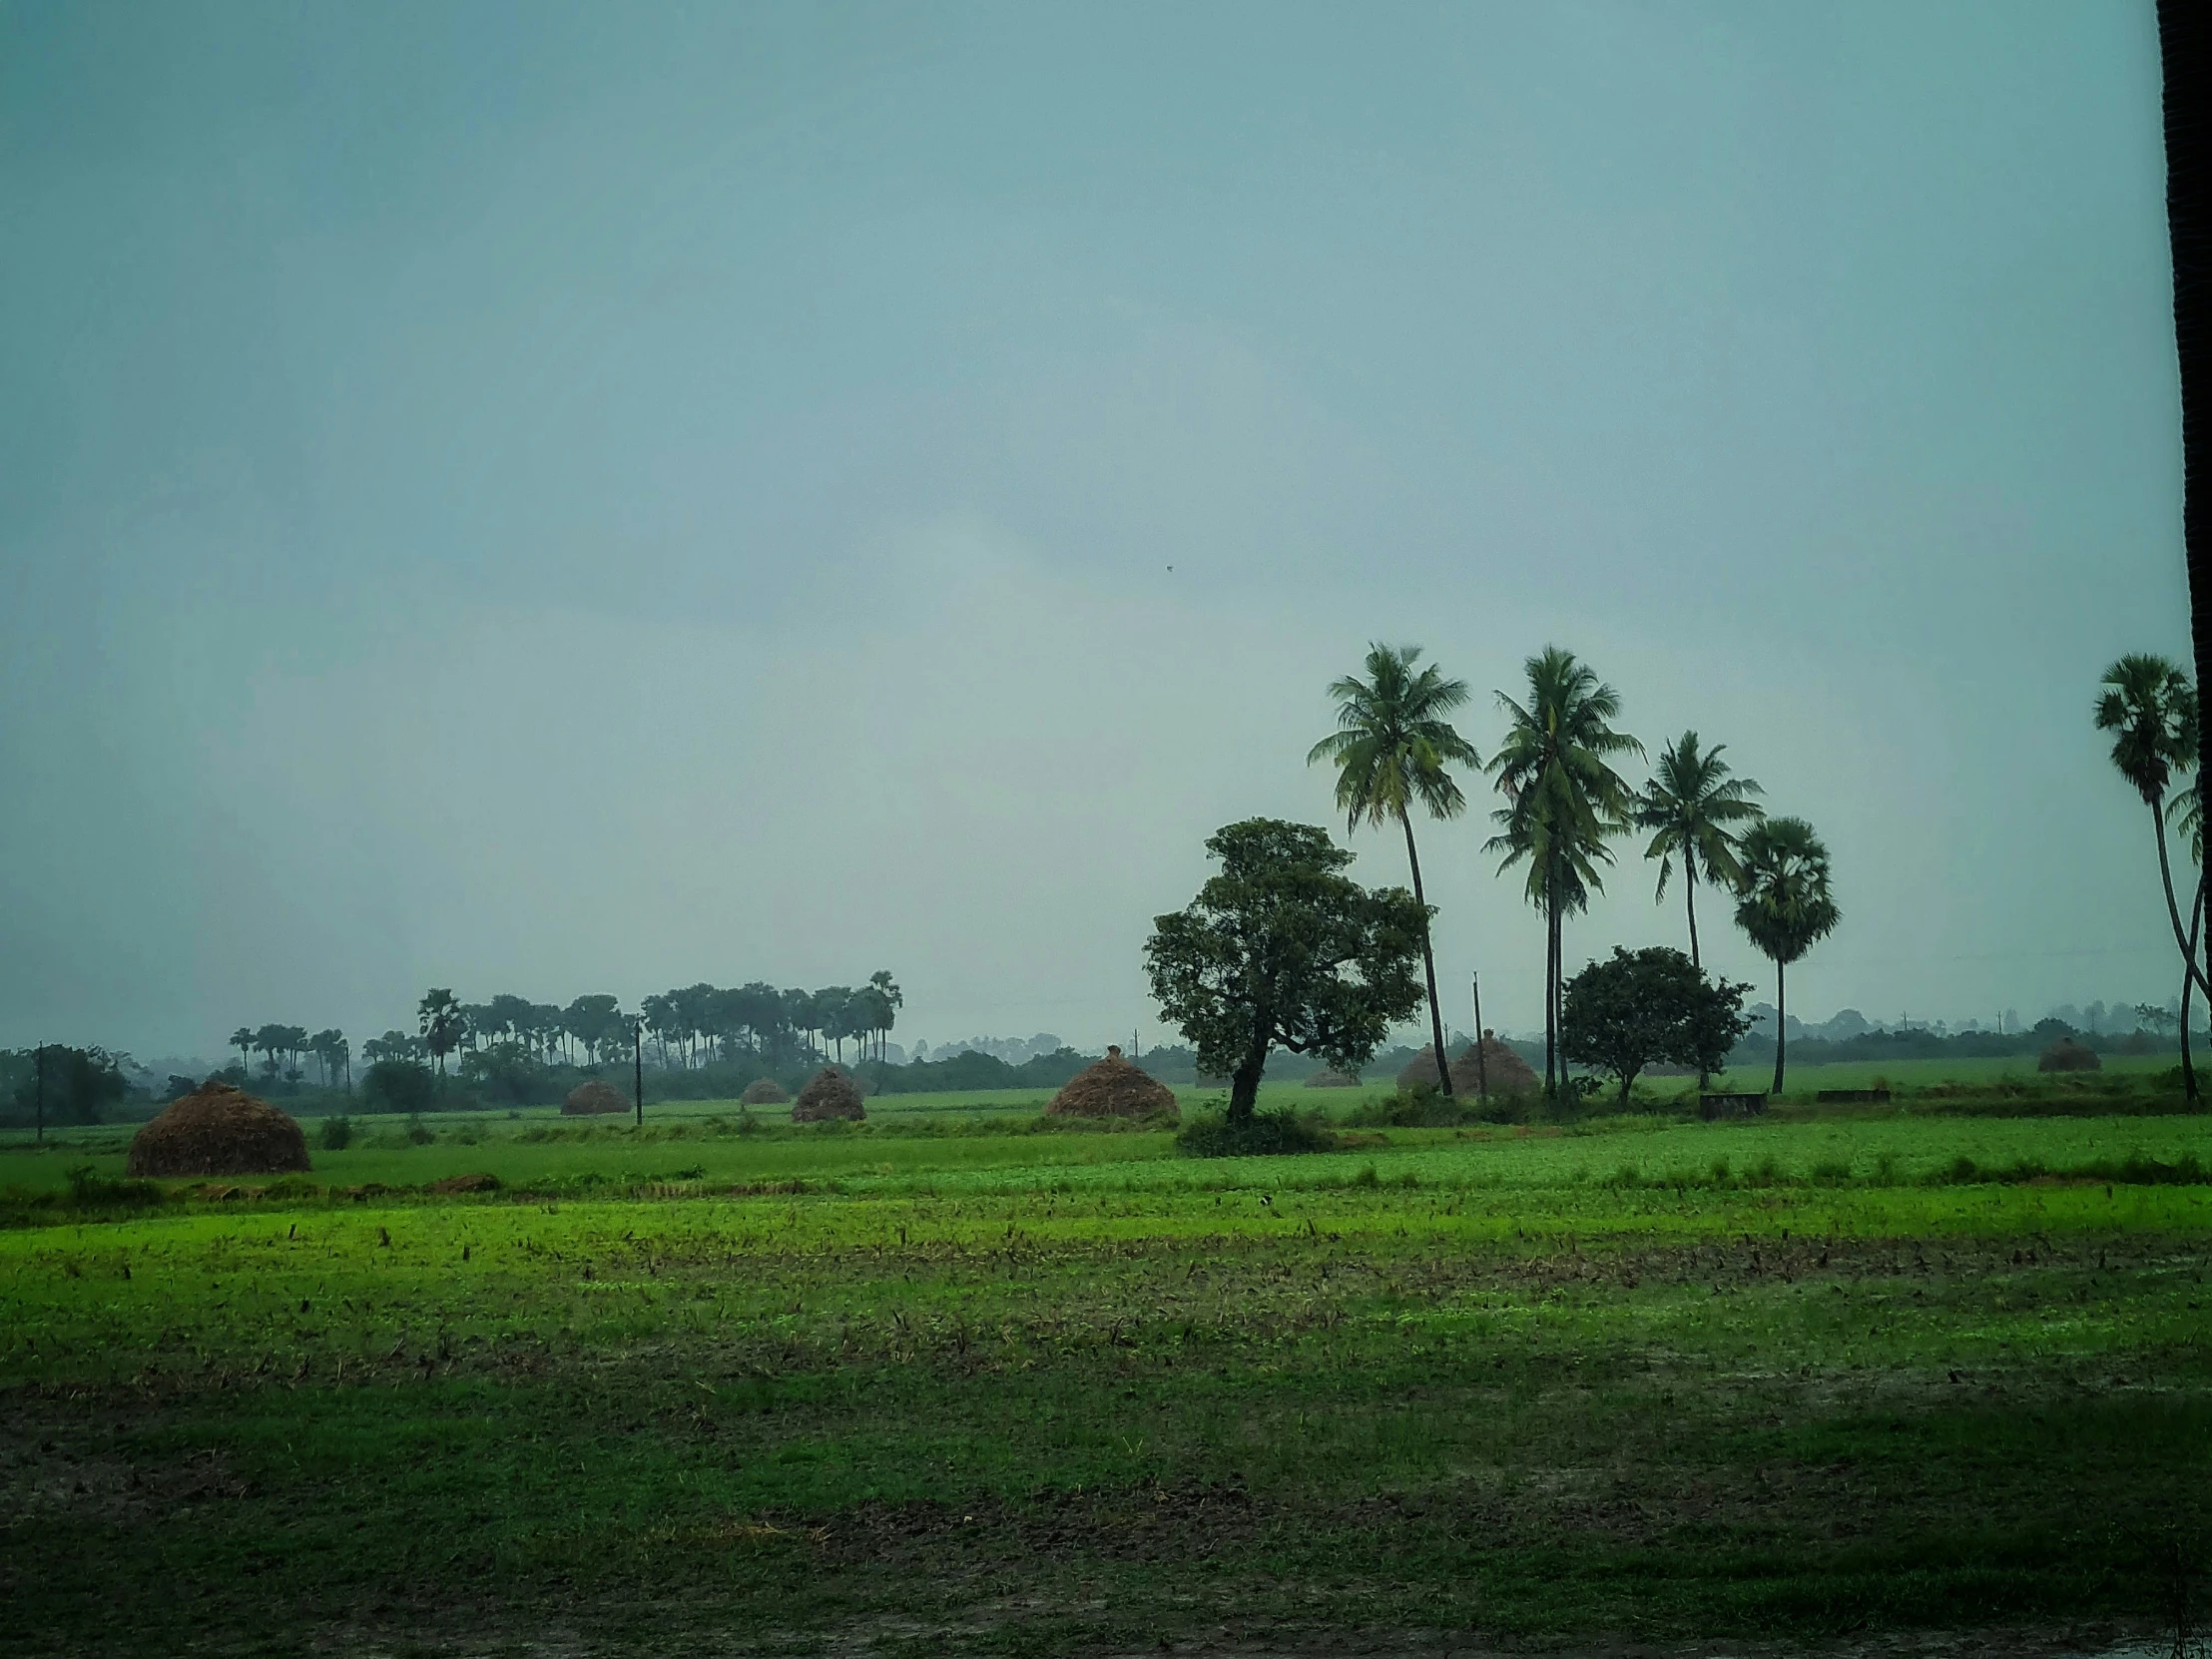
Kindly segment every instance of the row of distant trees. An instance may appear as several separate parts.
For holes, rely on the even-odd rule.
[[[361,1044],[362,1059],[370,1066],[427,1065],[442,1073],[454,1055],[579,1066],[627,1059],[640,1042],[659,1068],[695,1070],[718,1060],[760,1059],[772,1066],[819,1057],[880,1056],[904,997],[889,971],[879,969],[860,987],[832,986],[811,991],[759,982],[728,988],[704,982],[647,996],[631,1011],[610,993],[582,994],[564,1006],[501,993],[479,1003],[462,1003],[448,987],[433,987],[418,1001],[414,1031],[392,1029]],[[336,1028],[310,1034],[301,1026],[268,1024],[236,1029],[230,1040],[245,1068],[266,1078],[304,1082],[309,1059],[322,1086],[351,1086],[351,1044]]]

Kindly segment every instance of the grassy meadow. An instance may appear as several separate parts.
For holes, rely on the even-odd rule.
[[[1343,1151],[1291,1159],[1189,1160],[1163,1132],[1041,1129],[1027,1096],[873,1102],[867,1125],[808,1129],[723,1104],[650,1108],[647,1129],[533,1113],[425,1120],[426,1144],[374,1118],[302,1179],[174,1187],[159,1205],[121,1184],[123,1132],[74,1130],[46,1149],[0,1144],[0,1457],[7,1488],[0,1576],[14,1652],[416,1652],[1072,1653],[1325,1651],[1350,1630],[1386,1651],[1711,1637],[1851,1644],[1929,1629],[1994,1631],[2007,1651],[2081,1650],[2151,1631],[2212,1518],[2212,1344],[2204,1278],[2212,1226],[2212,1117],[2151,1112],[1828,1111],[1717,1125],[1658,1115],[1350,1134]],[[1348,1112],[1354,1092],[1276,1087],[1270,1101]],[[497,1190],[439,1195],[431,1183],[481,1173]]]

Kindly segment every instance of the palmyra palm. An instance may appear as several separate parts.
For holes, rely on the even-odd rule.
[[[1329,694],[1337,701],[1339,730],[1312,746],[1308,765],[1328,761],[1339,769],[1335,797],[1351,830],[1364,821],[1379,828],[1394,820],[1404,834],[1414,894],[1422,915],[1422,948],[1433,1045],[1441,1090],[1448,1097],[1453,1093],[1438,1003],[1428,916],[1410,814],[1416,804],[1437,820],[1455,818],[1465,810],[1464,796],[1446,768],[1455,764],[1479,771],[1481,760],[1444,717],[1468,700],[1465,683],[1445,678],[1435,666],[1417,667],[1421,649],[1372,644],[1364,665],[1368,677],[1348,676],[1332,684]]]
[[[1777,1054],[1772,1091],[1779,1095],[1784,1086],[1786,1049],[1786,969],[1837,926],[1841,912],[1832,895],[1830,854],[1811,825],[1801,818],[1766,819],[1745,835],[1740,848],[1744,876],[1734,917],[1754,944],[1775,962],[1777,973],[1776,1038]]]
[[[2188,975],[2211,996],[2212,989],[2198,965],[2177,903],[2166,840],[2166,797],[2176,771],[2193,769],[2198,756],[2199,714],[2195,689],[2180,666],[2155,654],[2139,653],[2121,657],[2106,670],[2095,710],[2096,729],[2113,733],[2111,762],[2151,811],[2163,892],[2176,945],[2183,953]]]
[[[1633,814],[1638,828],[1655,831],[1644,855],[1660,860],[1655,901],[1663,901],[1677,859],[1682,871],[1692,963],[1701,965],[1694,892],[1700,877],[1733,890],[1742,886],[1743,870],[1738,858],[1739,831],[1731,827],[1757,823],[1764,812],[1754,799],[1764,793],[1754,781],[1732,777],[1730,766],[1721,759],[1725,744],[1701,751],[1698,734],[1690,730],[1662,751],[1649,784],[1638,798]]]

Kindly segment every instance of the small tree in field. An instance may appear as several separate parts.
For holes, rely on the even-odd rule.
[[[1366,889],[1340,872],[1353,860],[1318,828],[1257,818],[1222,828],[1206,843],[1222,866],[1184,911],[1158,916],[1146,951],[1148,976],[1164,1017],[1194,1043],[1200,1071],[1232,1077],[1229,1124],[1249,1127],[1270,1048],[1318,1056],[1337,1070],[1355,1072],[1370,1059],[1390,1026],[1409,1018],[1424,1001],[1420,962],[1424,909],[1404,888]]]
[[[1751,1022],[1740,1010],[1750,984],[1711,979],[1682,952],[1663,946],[1629,951],[1615,945],[1610,961],[1593,961],[1563,986],[1562,1039],[1567,1059],[1594,1067],[1617,1080],[1621,1104],[1626,1105],[1635,1077],[1648,1066],[1661,1063],[1695,1067],[1702,1075],[1717,1069]]]

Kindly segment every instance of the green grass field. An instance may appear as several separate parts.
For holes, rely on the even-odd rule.
[[[1354,1631],[1375,1651],[1698,1638],[1877,1643],[1916,1630],[1998,1630],[1999,1651],[2059,1651],[2155,1630],[2172,1577],[2212,1523],[2212,1355],[2203,1281],[2212,1226],[2212,1117],[1838,1114],[1715,1126],[1660,1117],[1370,1133],[1343,1152],[1285,1160],[1180,1159],[1166,1134],[1035,1131],[1036,1097],[876,1103],[861,1130],[738,1129],[729,1105],[651,1108],[647,1133],[533,1113],[431,1123],[440,1138],[417,1146],[384,1120],[285,1187],[124,1208],[121,1131],[74,1131],[53,1148],[0,1147],[0,1407],[7,1413],[0,1571],[12,1651],[1068,1653],[1339,1651]],[[500,1191],[441,1199],[428,1183],[484,1171]],[[1272,1092],[1343,1113],[1351,1090]]]

